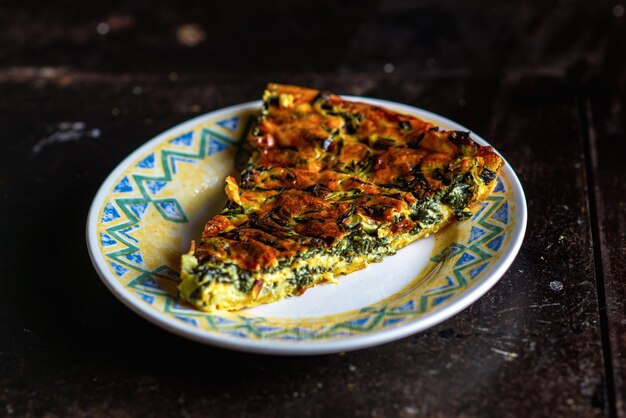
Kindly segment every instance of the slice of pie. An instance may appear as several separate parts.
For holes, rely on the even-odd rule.
[[[301,294],[308,288],[324,282],[336,282],[336,277],[364,268],[416,240],[428,236],[454,221],[471,217],[473,205],[489,196],[504,161],[491,148],[475,144],[468,132],[444,131],[428,122],[374,105],[345,100],[330,93],[294,86],[269,84],[263,96],[263,107],[256,126],[248,136],[243,148],[249,156],[238,181],[230,176],[226,181],[227,204],[223,211],[206,223],[200,243],[192,243],[190,252],[182,257],[179,298],[202,310],[235,310],[275,301],[288,296]]]

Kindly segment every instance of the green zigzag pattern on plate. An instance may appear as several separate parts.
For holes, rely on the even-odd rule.
[[[507,226],[510,215],[503,184],[499,178],[500,192],[495,192],[486,201],[472,219],[473,229],[476,225],[486,232],[477,237],[471,233],[467,242],[453,242],[443,251],[431,258],[444,272],[447,266],[451,266],[450,273],[446,278],[448,283],[443,286],[426,290],[417,298],[404,298],[414,292],[416,288],[408,288],[397,298],[398,302],[394,302],[381,306],[364,307],[354,318],[318,327],[293,326],[289,327],[271,325],[271,320],[261,317],[250,317],[230,313],[220,314],[208,314],[180,305],[168,296],[165,305],[165,312],[196,327],[204,325],[211,331],[243,338],[285,340],[316,340],[340,338],[346,335],[364,334],[394,326],[431,311],[444,301],[459,295],[469,282],[479,276],[492,260],[498,251],[487,247],[497,240],[504,241],[508,230]],[[493,216],[503,211],[507,214],[504,221]],[[480,267],[478,272],[471,272]]]
[[[444,251],[432,257],[432,262],[449,262],[456,261],[455,266],[452,270],[452,276],[447,276],[448,284],[442,287],[428,290],[420,300],[420,306],[423,311],[434,305],[435,306],[467,286],[468,281],[476,277],[472,270],[486,268],[490,259],[494,256],[492,251],[484,247],[498,237],[504,238],[504,227],[494,224],[497,220],[492,219],[492,215],[502,208],[503,204],[508,206],[503,196],[493,195],[487,198],[488,203],[478,214],[476,221],[486,232],[478,239],[472,240],[471,234],[469,245],[458,242],[451,243]],[[470,260],[459,265],[464,256]]]
[[[363,334],[395,326],[405,321],[422,315],[434,309],[441,303],[460,294],[472,279],[481,274],[474,269],[485,268],[498,250],[487,247],[498,239],[503,241],[507,231],[508,215],[502,220],[493,215],[501,212],[503,208],[508,211],[504,187],[500,179],[497,189],[470,221],[481,228],[481,233],[470,234],[467,243],[455,242],[431,259],[440,269],[448,272],[446,285],[417,292],[415,288],[408,288],[396,296],[391,303],[363,308],[351,318],[321,326],[278,326],[272,323],[272,318],[252,317],[230,313],[220,314],[207,314],[181,305],[161,288],[156,279],[178,282],[178,273],[165,264],[148,271],[131,258],[141,250],[128,233],[141,226],[141,219],[131,210],[134,205],[153,205],[165,220],[173,222],[188,222],[179,202],[174,199],[154,199],[146,188],[148,182],[170,182],[175,174],[175,161],[193,162],[202,160],[214,148],[209,146],[210,136],[228,146],[238,142],[207,128],[202,128],[198,149],[194,152],[183,152],[177,149],[161,149],[156,160],[160,162],[161,173],[149,175],[135,173],[131,176],[139,191],[139,196],[112,199],[126,218],[125,222],[105,229],[109,236],[126,247],[105,255],[112,261],[138,273],[126,286],[151,306],[155,300],[161,301],[161,309],[166,313],[195,327],[204,328],[210,331],[242,338],[285,340],[318,340],[340,338],[347,335]],[[180,216],[173,216],[161,207],[163,202],[173,205]],[[247,132],[251,118],[248,118],[243,134]],[[195,128],[183,135],[191,134],[194,140]],[[410,295],[419,294],[418,298]]]
[[[237,141],[206,128],[201,131],[198,150],[194,152],[183,152],[178,150],[166,149],[161,150],[158,160],[161,164],[162,174],[148,175],[133,174],[132,177],[140,192],[141,197],[123,198],[113,199],[128,221],[107,228],[106,232],[117,242],[123,244],[125,248],[106,254],[108,258],[119,265],[138,271],[140,274],[130,282],[128,286],[142,291],[160,295],[166,294],[163,290],[157,292],[156,288],[149,290],[144,289],[142,283],[154,276],[167,280],[175,281],[178,274],[166,265],[162,265],[152,270],[147,270],[137,263],[130,261],[127,257],[139,252],[140,248],[129,239],[128,233],[140,226],[140,219],[132,210],[132,206],[143,205],[153,205],[165,220],[173,222],[187,222],[188,220],[179,202],[175,199],[153,199],[146,189],[146,182],[171,182],[174,171],[174,165],[177,158],[187,162],[199,161],[205,158],[207,154],[209,139],[221,140],[227,147],[234,145]],[[163,209],[162,203],[173,204],[180,216],[174,218]],[[176,138],[191,134],[193,139],[194,130],[192,130]]]

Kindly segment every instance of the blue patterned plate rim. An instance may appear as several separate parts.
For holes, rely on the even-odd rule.
[[[326,354],[367,348],[400,339],[427,329],[455,315],[476,301],[497,283],[511,265],[522,244],[527,224],[527,207],[523,187],[511,166],[507,161],[501,175],[506,177],[514,197],[515,213],[515,222],[509,242],[501,249],[502,254],[486,274],[466,287],[459,296],[412,320],[405,321],[398,326],[375,331],[366,334],[350,335],[343,339],[298,341],[288,340],[283,341],[243,339],[235,336],[204,331],[152,308],[131,293],[110,271],[99,247],[97,230],[100,210],[114,183],[125,170],[142,155],[177,133],[184,132],[205,121],[217,119],[221,116],[257,108],[261,106],[261,101],[252,101],[206,113],[175,126],[149,140],[124,159],[107,177],[96,194],[89,211],[86,228],[86,236],[88,252],[98,274],[108,289],[129,308],[151,322],[175,334],[206,344],[234,350],[275,355],[309,355]],[[351,96],[342,96],[347,99],[365,102],[425,118],[446,129],[470,131],[463,126],[444,117],[426,110],[385,100]],[[482,145],[492,146],[485,140],[472,132],[471,138]]]

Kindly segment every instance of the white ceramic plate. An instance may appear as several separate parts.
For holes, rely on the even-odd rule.
[[[360,349],[402,338],[428,328],[461,311],[488,291],[507,270],[521,246],[526,226],[527,212],[523,189],[509,164],[504,167],[493,193],[472,218],[452,225],[436,235],[416,242],[366,269],[340,278],[340,285],[323,285],[309,290],[302,296],[238,312],[204,313],[178,303],[175,297],[180,254],[187,251],[191,239],[198,238],[205,222],[220,211],[225,201],[224,178],[232,173],[235,147],[260,107],[260,102],[251,102],[208,113],[172,128],[147,142],[121,162],[105,181],[94,198],[87,221],[87,245],[93,264],[106,286],[124,303],[143,317],[172,332],[203,343],[237,350],[271,354],[320,354]],[[418,108],[380,100],[348,97],[382,106],[429,120],[445,129],[468,130],[454,122]],[[481,137],[471,135],[476,142],[488,145]]]

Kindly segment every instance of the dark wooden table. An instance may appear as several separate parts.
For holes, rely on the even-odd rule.
[[[432,416],[555,417],[626,416],[626,283],[626,24],[624,1],[427,1],[353,2],[269,1],[247,4],[235,2],[72,1],[48,3],[0,0],[0,334],[0,416],[202,416],[391,417]],[[517,172],[528,196],[529,222],[525,242],[514,264],[495,287],[470,308],[430,330],[382,346],[344,354],[309,357],[272,357],[238,353],[204,346],[170,334],[131,313],[103,286],[89,260],[85,244],[85,217],[98,186],[123,157],[161,131],[200,113],[257,98],[268,81],[299,84],[349,94],[383,98],[433,110],[475,130],[504,154]]]

